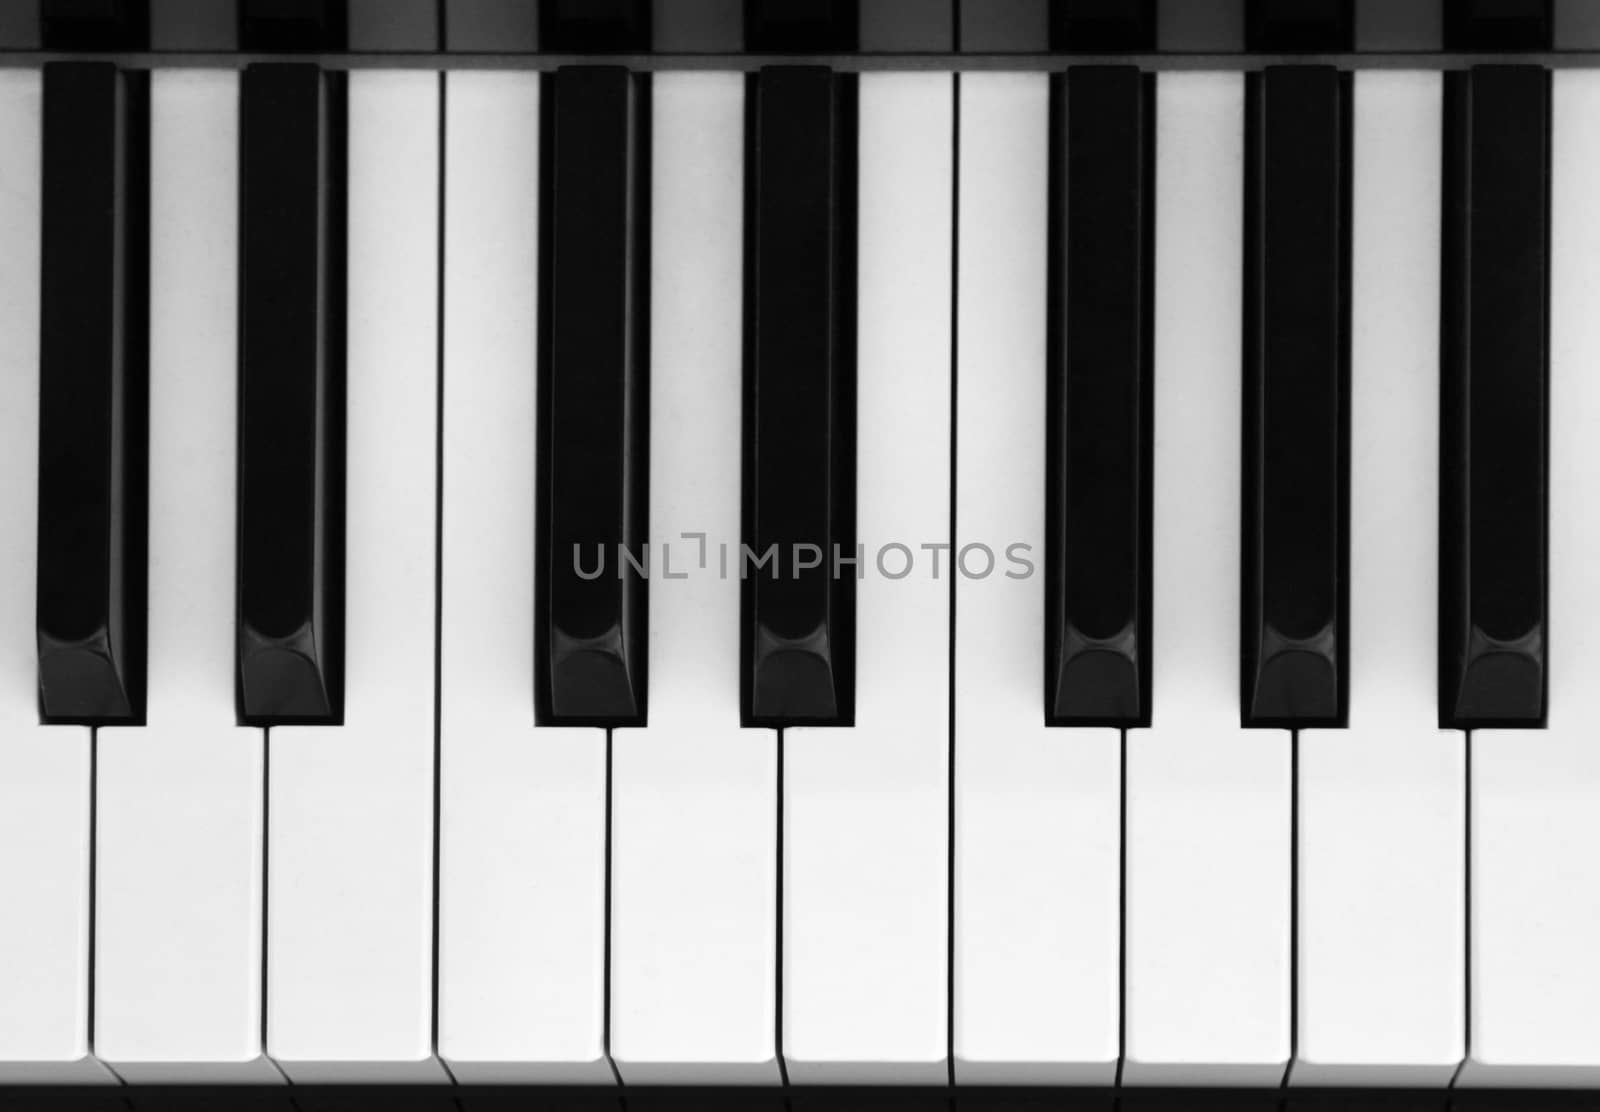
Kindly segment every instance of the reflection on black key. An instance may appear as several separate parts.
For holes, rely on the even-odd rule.
[[[37,0],[44,49],[63,51],[107,51],[142,50],[148,48],[150,19],[148,0]],[[23,7],[23,0],[9,0],[17,7]]]
[[[1350,85],[1348,77],[1329,67],[1273,67],[1250,78],[1247,99],[1243,541],[1241,703],[1246,726],[1329,726],[1343,724],[1347,705],[1348,606]]]
[[[1246,33],[1247,49],[1258,52],[1305,52],[1332,53],[1350,51],[1354,44],[1353,0],[1249,0],[1247,8]]]
[[[742,595],[742,695],[744,719],[750,725],[847,724],[853,721],[855,577],[848,566],[836,577],[835,556],[854,557],[855,264],[856,103],[854,78],[815,67],[771,67],[750,78],[747,87],[743,542],[757,559],[772,552],[772,562],[747,570]]]
[[[147,87],[144,75],[125,75],[108,63],[52,63],[44,68],[44,90],[37,643],[42,710],[48,721],[129,722],[142,717],[144,670],[147,251]]]
[[[647,581],[627,559],[647,560],[649,189],[648,78],[616,67],[571,67],[547,79],[543,123],[539,366],[538,513],[542,549],[538,564],[536,623],[537,708],[540,722],[619,726],[643,724],[646,711]]]
[[[241,93],[241,270],[239,388],[238,676],[242,717],[253,724],[337,721],[341,713],[343,638],[343,190],[343,121],[338,88],[312,64],[256,64],[245,69]]]
[[[1051,111],[1048,368],[1049,416],[1047,491],[1047,720],[1052,724],[1134,726],[1148,723],[1150,680],[1150,431],[1154,80],[1129,67],[1077,67],[1053,79]]]
[[[1538,725],[1545,716],[1546,659],[1549,150],[1550,98],[1548,73],[1537,66],[1480,67],[1447,76],[1442,357],[1439,717],[1446,727]]]
[[[1079,53],[1144,52],[1155,50],[1156,38],[1156,0],[1055,0],[1050,5],[1049,41],[1051,51]]]
[[[1552,48],[1553,28],[1553,0],[1444,0],[1444,45],[1446,50],[1469,51],[1548,51]]]

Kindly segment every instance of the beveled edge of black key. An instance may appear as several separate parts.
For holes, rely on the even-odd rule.
[[[1247,76],[1246,85],[1245,186],[1244,406],[1242,458],[1244,525],[1241,548],[1240,705],[1243,728],[1344,728],[1348,719],[1349,683],[1350,430],[1352,303],[1353,75],[1330,66],[1270,66]],[[1263,244],[1253,214],[1259,207],[1261,149],[1253,139],[1261,126],[1268,83],[1302,81],[1311,75],[1335,77],[1340,100],[1341,192],[1340,293],[1342,320],[1339,336],[1337,434],[1343,447],[1337,513],[1339,560],[1334,614],[1326,626],[1306,636],[1289,637],[1268,620],[1252,581],[1260,578],[1253,490],[1258,485],[1256,453],[1250,439],[1259,399],[1254,384],[1260,373],[1261,307],[1252,295]]]
[[[1068,159],[1064,127],[1074,85],[1135,77],[1140,91],[1143,134],[1142,283],[1138,449],[1143,463],[1139,485],[1138,599],[1136,619],[1111,635],[1092,637],[1067,620],[1065,593],[1054,574],[1055,558],[1048,559],[1046,594],[1046,724],[1053,727],[1139,728],[1151,721],[1151,616],[1153,572],[1151,535],[1153,500],[1153,428],[1155,76],[1130,65],[1080,66],[1050,79],[1049,196],[1065,198]],[[1047,443],[1064,446],[1065,380],[1054,368],[1066,366],[1066,333],[1072,314],[1070,308],[1059,314],[1052,310],[1048,322]],[[1066,297],[1067,266],[1064,216],[1052,201],[1049,214],[1048,280],[1052,306]],[[1063,527],[1062,492],[1047,496],[1047,535],[1055,545]],[[1054,462],[1047,482],[1056,487]]]
[[[855,576],[839,575],[840,567],[834,562],[830,620],[836,637],[830,642],[821,630],[802,638],[778,638],[755,619],[756,574],[747,574],[741,564],[740,643],[740,692],[741,726],[770,728],[854,726],[855,713]],[[858,85],[856,76],[816,65],[775,65],[747,74],[745,85],[746,152],[756,150],[762,81],[827,77],[832,84],[837,154],[834,185],[837,213],[833,351],[834,403],[832,478],[836,485],[831,503],[836,545],[853,552],[856,538],[854,469],[856,438],[856,298],[858,123]],[[741,542],[749,544],[755,515],[755,483],[749,480],[756,459],[751,434],[755,416],[755,289],[751,277],[758,274],[756,222],[759,218],[758,159],[746,156],[744,179],[743,347],[741,381],[742,475]],[[852,482],[840,481],[841,468],[849,467]],[[778,574],[782,561],[774,560],[770,567]]]
[[[1147,53],[1156,50],[1157,8],[1156,0],[1122,0],[1120,14],[1087,14],[1076,10],[1072,0],[1055,0],[1049,6],[1048,50],[1059,53],[1098,54]]]

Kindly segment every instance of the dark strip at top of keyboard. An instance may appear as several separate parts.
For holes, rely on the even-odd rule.
[[[1584,0],[41,0],[0,6],[0,52],[218,54],[300,53],[347,56],[485,55],[498,57],[805,56],[873,58],[981,56],[1174,58],[1188,56],[1393,55],[1533,53],[1600,50],[1600,6]]]

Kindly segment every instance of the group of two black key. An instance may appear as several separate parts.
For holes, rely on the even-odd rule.
[[[48,722],[124,723],[142,721],[145,682],[148,378],[148,75],[101,63],[47,64],[44,93],[37,640],[41,710]],[[245,721],[335,721],[339,715],[342,651],[343,160],[340,83],[311,65],[250,67],[241,86],[238,523],[238,703]]]

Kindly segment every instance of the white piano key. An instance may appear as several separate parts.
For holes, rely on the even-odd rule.
[[[1593,572],[1600,558],[1600,475],[1592,455],[1600,434],[1600,382],[1593,373],[1600,356],[1600,215],[1593,202],[1600,185],[1600,72],[1564,71],[1553,75],[1552,165],[1549,608],[1554,628],[1549,666],[1547,727],[1544,731],[1480,730],[1471,734],[1470,1039],[1461,1085],[1593,1086],[1600,1080],[1600,1015],[1593,1005],[1600,992],[1600,859],[1593,850],[1600,838],[1600,754],[1592,712],[1595,676],[1600,673],[1600,583]]]
[[[777,733],[740,727],[738,546],[740,537],[744,78],[734,74],[659,74],[653,78],[652,168],[650,693],[648,727],[613,731],[612,785],[611,1049],[624,1082],[702,1081],[771,1084],[780,1080],[776,1049]],[[723,575],[720,545],[732,556]],[[705,533],[705,560],[700,541],[684,533]]]
[[[924,544],[950,543],[950,383],[953,162],[953,78],[939,74],[866,74],[859,83],[857,410],[857,534],[865,552],[857,586],[855,722],[851,728],[795,728],[784,733],[784,1056],[791,1082],[879,1082],[943,1084],[947,1078],[949,554],[936,578]],[[891,543],[907,547],[922,564],[903,578],[889,578],[877,567],[877,554]],[[891,551],[885,565],[898,576],[903,560]]]
[[[264,732],[236,726],[234,678],[237,287],[238,283],[238,75],[232,72],[156,72],[151,79],[150,555],[147,725],[99,731],[97,789],[96,1051],[129,1082],[282,1081],[261,1047]]]
[[[1287,731],[1240,728],[1238,659],[1239,613],[1242,226],[1244,77],[1238,74],[1163,74],[1158,78],[1155,355],[1153,727],[1127,732],[1124,1081],[1130,1084],[1276,1084],[1287,1066],[1290,1043],[1291,738]]]
[[[0,602],[0,889],[7,907],[0,920],[0,1084],[113,1082],[113,1076],[90,1054],[91,736],[87,727],[39,725],[35,635],[36,527],[38,514],[39,312],[42,84],[38,70],[14,69],[0,74],[0,214],[0,328],[7,340],[0,347]]]
[[[540,77],[534,73],[459,73],[446,77],[444,356],[440,792],[439,1052],[462,1083],[576,1083],[612,1081],[605,1052],[606,746],[601,729],[533,728],[534,464]]]
[[[343,726],[274,728],[269,735],[268,1050],[294,1082],[446,1080],[432,1047],[433,972],[435,550],[439,74],[365,71],[349,75],[346,685]]]
[[[1045,392],[1048,88],[1046,75],[965,74],[960,78],[960,181],[957,364],[956,534],[958,546],[986,544],[996,552],[996,570],[985,579],[958,578],[956,586],[954,904],[954,1051],[957,1083],[1111,1084],[1119,1051],[1121,746],[1117,730],[1045,728],[1044,722],[1044,628]],[[979,571],[984,557],[975,549],[968,562]]]
[[[1436,709],[1439,294],[1442,80],[1438,73],[1368,72],[1355,76],[1353,142],[1351,559],[1351,692],[1348,730],[1302,730],[1299,740],[1299,928],[1295,1084],[1445,1085],[1463,1056],[1465,1032],[1465,736],[1439,729]]]

